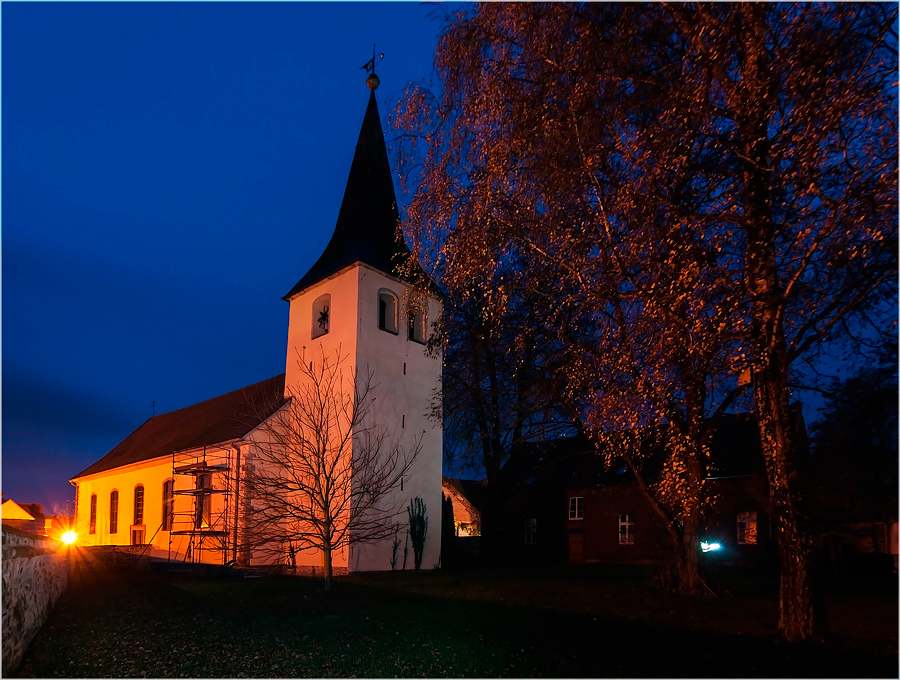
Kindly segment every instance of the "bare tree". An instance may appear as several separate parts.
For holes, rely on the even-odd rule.
[[[310,548],[323,552],[325,591],[331,590],[333,553],[354,544],[381,541],[395,536],[397,516],[404,511],[403,502],[391,494],[410,472],[422,446],[418,438],[408,451],[391,439],[388,430],[376,422],[372,407],[377,389],[373,374],[348,365],[338,349],[332,357],[323,352],[320,360],[310,362],[304,353],[297,358],[302,380],[292,387],[287,402],[260,425],[251,460],[243,484],[248,499],[243,547],[277,558]]]

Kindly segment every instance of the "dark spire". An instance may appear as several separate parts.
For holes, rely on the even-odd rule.
[[[335,230],[329,243],[317,261],[283,299],[288,300],[298,292],[350,264],[360,261],[390,275],[399,276],[396,266],[405,263],[411,254],[400,232],[400,220],[388,158],[374,91],[378,84],[373,72],[367,83],[371,92],[349,175]]]

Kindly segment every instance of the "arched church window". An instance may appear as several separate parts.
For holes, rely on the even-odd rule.
[[[110,534],[116,534],[118,530],[118,515],[119,493],[117,490],[113,490],[110,495],[110,504],[109,527]]]
[[[144,485],[137,485],[134,490],[134,518],[133,525],[139,525],[143,524],[144,510]]]
[[[408,339],[423,344],[426,342],[425,330],[426,318],[423,308],[412,306],[408,310]]]
[[[174,512],[174,481],[170,479],[163,483],[162,524],[162,531],[172,531]]]
[[[316,338],[328,333],[330,329],[331,315],[331,298],[330,294],[324,294],[316,299],[313,304],[312,313],[312,338]]]
[[[97,498],[96,494],[92,494],[90,498],[90,505],[89,528],[89,534],[96,534],[97,506]]]
[[[398,299],[396,295],[387,289],[381,289],[378,294],[378,328],[396,335],[399,333],[397,316],[398,314]]]

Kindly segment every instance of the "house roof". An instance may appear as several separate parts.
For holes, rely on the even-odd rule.
[[[42,503],[21,503],[20,506],[35,519],[38,520],[38,519],[43,520],[44,518],[44,512]]]
[[[2,503],[2,520],[33,520],[36,518],[17,503],[10,498]]]
[[[76,479],[122,466],[168,455],[174,452],[223,442],[242,437],[258,425],[284,403],[284,373],[272,378],[184,408],[150,418],[102,458],[72,478]]]
[[[614,485],[634,478],[622,461],[608,465],[592,443],[581,435],[523,444],[517,458],[510,458],[501,469],[501,480],[511,492],[545,489],[566,489]],[[708,477],[715,478],[750,475],[766,475],[758,425],[754,415],[746,413],[720,415],[710,441],[710,459],[706,472]],[[651,427],[641,429],[646,435],[646,445],[642,463],[644,476],[650,480],[657,479],[666,456],[665,450],[656,440],[657,429]],[[805,441],[805,427],[800,409],[792,406],[791,414],[792,426],[802,446]],[[624,433],[613,433],[612,442]]]
[[[331,239],[319,259],[282,299],[288,300],[302,290],[355,262],[363,262],[383,272],[401,277],[396,265],[408,262],[410,252],[400,231],[400,220],[389,162],[375,96],[372,88],[357,144],[336,226]]]
[[[765,468],[758,422],[752,414],[743,413],[741,414],[726,414],[721,417],[710,442],[710,464],[707,471],[709,477],[739,476],[751,474],[765,474]],[[796,413],[792,411],[792,419],[796,419]]]
[[[579,435],[538,442],[529,442],[522,446],[517,464],[505,470],[515,460],[511,458],[502,468],[503,480],[511,494],[526,493],[551,489],[576,488],[586,486],[615,484],[622,480],[618,466],[609,467],[591,442],[584,436]]]
[[[484,505],[485,487],[486,481],[455,478],[443,477],[443,485],[454,490],[463,498],[475,509],[480,511]]]

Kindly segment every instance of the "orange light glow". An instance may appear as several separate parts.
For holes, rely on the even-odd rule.
[[[66,544],[74,544],[77,539],[77,533],[71,530],[70,530],[63,533],[61,537],[62,541]]]

